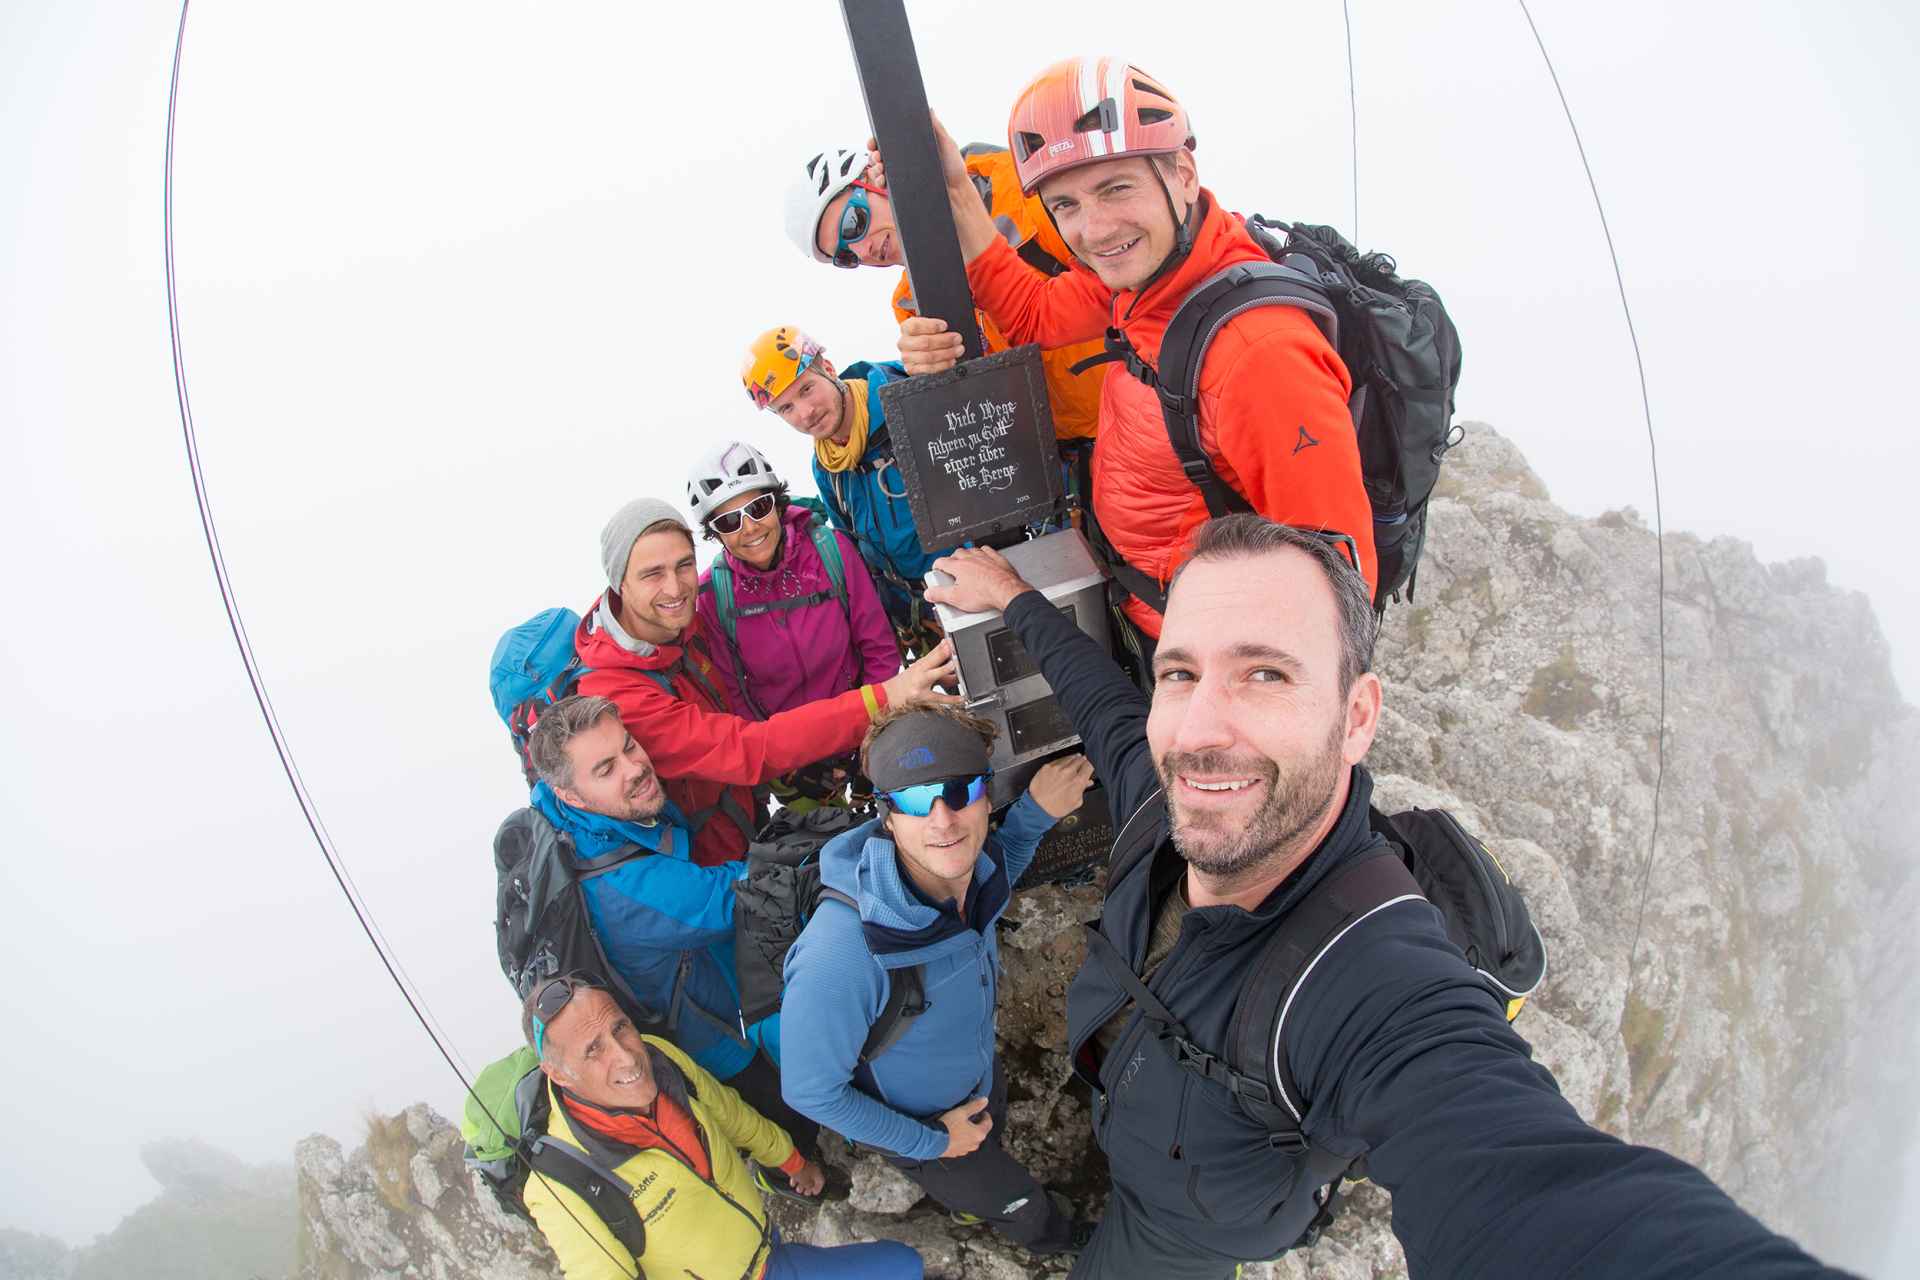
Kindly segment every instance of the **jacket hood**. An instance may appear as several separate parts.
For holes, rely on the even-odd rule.
[[[576,652],[585,666],[595,669],[624,668],[659,670],[670,668],[681,659],[690,632],[699,625],[697,615],[676,644],[657,645],[630,635],[618,620],[619,601],[616,591],[608,588],[584,613],[575,637]]]
[[[582,859],[591,860],[630,845],[637,845],[652,852],[685,860],[689,857],[691,842],[684,817],[671,801],[667,801],[660,816],[651,823],[621,820],[577,808],[560,799],[544,780],[536,784],[530,796],[530,804],[573,841],[577,853]]]
[[[874,958],[887,969],[922,964],[965,943],[965,936],[976,932],[954,914],[926,906],[905,883],[895,847],[879,818],[837,836],[820,851],[821,883],[853,897],[859,904],[863,933]],[[1010,899],[1010,888],[996,838],[991,832],[975,862],[972,893],[980,905],[968,907],[967,917],[982,920],[989,930]]]

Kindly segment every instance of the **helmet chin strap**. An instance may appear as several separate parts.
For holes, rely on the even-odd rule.
[[[1184,217],[1176,210],[1169,187],[1154,157],[1145,158],[1161,188],[1175,231],[1175,245],[1162,262],[1134,291],[1134,302],[1128,309],[1129,316],[1141,297],[1152,285],[1178,267],[1190,254],[1194,245],[1199,199],[1190,202]]]

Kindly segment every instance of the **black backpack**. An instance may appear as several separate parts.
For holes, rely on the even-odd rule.
[[[1310,1247],[1336,1213],[1343,1180],[1364,1177],[1364,1162],[1313,1146],[1301,1130],[1309,1105],[1289,1070],[1284,1023],[1296,990],[1350,927],[1379,909],[1410,898],[1424,898],[1440,911],[1449,937],[1501,1001],[1511,1022],[1546,975],[1545,947],[1522,896],[1486,847],[1446,811],[1414,809],[1390,817],[1370,808],[1370,825],[1387,843],[1323,879],[1279,921],[1240,988],[1220,1055],[1193,1043],[1181,1021],[1149,991],[1097,926],[1087,925],[1089,952],[1132,997],[1147,1021],[1155,1023],[1182,1067],[1230,1091],[1243,1112],[1270,1132],[1273,1147],[1302,1159],[1305,1167],[1274,1219],[1298,1221],[1303,1232],[1294,1247]],[[1148,843],[1111,872],[1109,883],[1117,883],[1138,858],[1151,856],[1157,844]]]
[[[735,962],[744,1025],[750,1028],[779,1011],[783,994],[783,967],[786,954],[823,898],[841,902],[858,913],[858,903],[848,895],[821,883],[818,852],[829,840],[869,820],[869,816],[831,805],[796,815],[783,810],[748,848],[748,874],[735,887]],[[890,969],[888,997],[861,1050],[859,1061],[866,1064],[893,1045],[927,1007],[922,966]]]
[[[576,857],[572,841],[535,808],[524,808],[510,815],[497,830],[493,845],[497,876],[496,939],[500,968],[523,1000],[541,980],[554,976],[581,975],[607,990],[642,1030],[658,1031],[667,1011],[650,1009],[638,999],[608,960],[592,926],[580,884],[648,852],[635,844],[583,863]]]
[[[1167,327],[1155,368],[1141,360],[1115,328],[1108,331],[1109,353],[1156,391],[1176,460],[1203,495],[1212,517],[1252,510],[1250,504],[1219,477],[1201,444],[1197,382],[1210,343],[1224,323],[1252,307],[1284,304],[1311,314],[1348,369],[1354,386],[1349,404],[1374,525],[1378,578],[1374,601],[1377,610],[1404,589],[1410,600],[1424,543],[1426,508],[1444,455],[1462,436],[1451,417],[1462,362],[1458,334],[1437,293],[1423,281],[1400,278],[1394,259],[1383,253],[1361,253],[1330,226],[1273,222],[1254,214],[1244,225],[1272,261],[1234,265],[1205,281],[1184,299]],[[1164,592],[1145,575],[1125,565],[1114,576],[1155,609],[1165,610]]]

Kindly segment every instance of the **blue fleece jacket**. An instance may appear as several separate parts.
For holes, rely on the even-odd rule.
[[[749,1064],[755,1050],[739,1034],[739,995],[733,955],[734,887],[747,871],[743,860],[706,868],[690,861],[691,839],[680,811],[670,804],[652,825],[620,820],[568,806],[543,781],[533,789],[530,803],[572,841],[577,855],[584,862],[634,844],[650,852],[581,882],[591,924],[610,963],[641,1001],[662,1013],[675,1044],[718,1079],[728,1079]]]
[[[998,966],[996,922],[1010,900],[1010,888],[1032,863],[1038,844],[1055,820],[1026,794],[1007,810],[997,833],[990,834],[975,865],[969,921],[926,905],[905,881],[893,843],[878,820],[847,832],[825,846],[820,857],[822,882],[858,900],[860,912],[825,898],[786,957],[783,1021],[787,1029],[807,1029],[784,1039],[782,1065],[783,1096],[791,1107],[852,1140],[919,1161],[939,1157],[949,1136],[932,1118],[973,1097],[986,1095],[993,1077]],[[910,1022],[901,1038],[857,1075],[860,1049],[888,999],[890,970],[922,965],[928,1009]]]

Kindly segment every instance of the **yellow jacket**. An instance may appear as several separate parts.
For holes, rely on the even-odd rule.
[[[548,1135],[581,1149],[630,1185],[647,1233],[643,1261],[636,1261],[585,1202],[569,1189],[534,1175],[528,1179],[522,1198],[559,1260],[566,1280],[632,1280],[639,1276],[671,1277],[698,1276],[705,1280],[755,1280],[762,1275],[772,1239],[763,1198],[739,1152],[743,1149],[762,1166],[778,1167],[795,1153],[790,1137],[666,1040],[647,1035],[643,1039],[656,1051],[651,1062],[663,1091],[686,1093],[684,1106],[697,1124],[711,1163],[712,1179],[703,1179],[683,1161],[665,1150],[629,1148],[570,1122],[557,1091],[552,1090]]]
[[[1038,200],[1022,195],[1011,153],[1003,149],[980,152],[970,145],[965,162],[987,204],[988,212],[1003,237],[1017,250],[1031,242],[1063,268],[1072,264],[1074,258]],[[1057,439],[1091,439],[1096,435],[1101,387],[1110,365],[1101,364],[1075,376],[1069,367],[1080,359],[1104,352],[1103,340],[1096,339],[1042,352]],[[985,352],[1005,351],[1013,345],[983,311],[976,310]],[[892,298],[897,323],[917,313],[907,273],[903,272]]]

